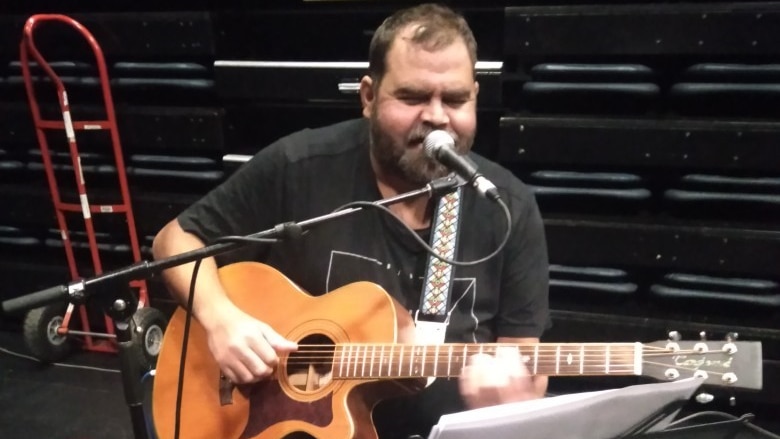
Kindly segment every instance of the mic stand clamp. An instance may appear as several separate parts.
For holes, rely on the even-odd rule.
[[[86,287],[87,283],[83,279],[72,283],[67,286],[60,286],[44,290],[49,295],[58,292],[67,295],[69,302],[77,305],[85,303],[88,296],[92,296],[96,303],[113,322],[125,401],[130,413],[132,427],[135,439],[150,439],[143,407],[144,395],[138,381],[141,377],[141,373],[135,352],[135,343],[143,342],[134,337],[137,328],[133,317],[138,308],[138,299],[132,292],[128,283],[123,280],[121,276],[107,276],[103,281],[90,286],[88,295]],[[12,306],[6,306],[7,302],[3,304],[5,310],[12,309],[17,310]],[[39,292],[23,297],[36,296]]]
[[[139,439],[150,439],[150,433],[147,429],[147,422],[143,408],[144,397],[143,392],[143,387],[139,385],[142,374],[136,355],[135,343],[143,343],[143,341],[134,336],[137,328],[133,317],[138,308],[138,300],[127,283],[121,282],[118,278],[95,286],[96,291],[90,293],[101,307],[106,315],[112,319],[115,330],[117,350],[125,401],[129,411],[134,438]]]

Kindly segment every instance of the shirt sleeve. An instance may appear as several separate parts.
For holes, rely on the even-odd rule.
[[[262,231],[273,227],[277,222],[284,183],[285,162],[284,157],[284,139],[265,147],[226,180],[179,214],[177,219],[182,229],[197,236],[208,245],[216,239],[224,236],[247,235]],[[258,246],[251,246],[254,250],[244,248],[229,255],[217,258],[220,264],[240,260],[257,259]]]
[[[499,311],[496,333],[498,337],[541,337],[542,333],[550,326],[549,313],[549,263],[543,222],[534,195],[526,186],[519,196],[510,200],[514,221],[511,235],[504,252]]]

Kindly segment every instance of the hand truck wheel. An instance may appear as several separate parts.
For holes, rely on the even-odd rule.
[[[32,355],[44,363],[51,363],[59,361],[68,356],[72,350],[73,344],[67,335],[59,334],[57,329],[62,325],[67,304],[51,304],[46,306],[30,310],[25,317],[23,325],[23,333],[25,342]]]
[[[133,334],[134,348],[136,352],[136,358],[142,372],[154,369],[161,347],[164,332],[167,325],[167,317],[160,311],[151,307],[142,307],[137,310],[133,317],[136,328]]]

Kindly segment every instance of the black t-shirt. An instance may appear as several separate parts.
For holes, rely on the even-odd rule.
[[[206,242],[225,235],[245,235],[268,229],[288,221],[300,221],[326,214],[351,201],[373,201],[381,199],[369,158],[368,122],[363,118],[317,129],[300,131],[283,138],[262,150],[221,185],[179,215],[178,220],[183,229],[196,235]],[[497,257],[476,266],[454,267],[450,304],[451,316],[445,339],[449,342],[492,342],[498,337],[540,337],[548,322],[548,265],[543,226],[533,195],[511,172],[471,152],[470,157],[478,166],[481,173],[495,184],[512,213],[512,232],[506,247]],[[295,241],[259,247],[248,247],[217,258],[220,264],[241,260],[257,260],[275,267],[310,294],[318,295],[357,281],[370,281],[380,285],[410,311],[418,310],[427,255],[399,224],[376,209],[365,210],[317,225]],[[464,409],[455,380],[438,379],[419,395],[382,401],[374,411],[374,421],[382,439],[404,438],[413,433],[425,435],[442,414]],[[497,205],[476,195],[473,190],[463,188],[457,258],[466,262],[489,254],[499,246],[506,229],[504,213]],[[417,231],[427,237],[428,231]]]

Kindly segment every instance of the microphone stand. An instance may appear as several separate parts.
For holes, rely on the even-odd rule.
[[[228,242],[209,245],[198,249],[151,262],[144,260],[94,277],[52,287],[2,302],[2,314],[22,312],[52,303],[66,300],[75,304],[82,304],[91,296],[98,298],[106,313],[114,322],[125,399],[129,410],[135,439],[150,439],[142,406],[143,400],[139,366],[132,351],[134,341],[132,335],[136,328],[132,317],[137,309],[138,301],[129,288],[129,282],[133,280],[149,279],[166,269],[214,256],[247,245],[247,242]],[[299,222],[289,222],[246,236],[250,238],[282,239],[299,237],[306,228],[360,211],[363,207],[356,207],[341,210]],[[464,183],[459,177],[452,175],[432,181],[422,188],[370,203],[381,206],[387,206],[426,195],[430,197],[448,193]]]

